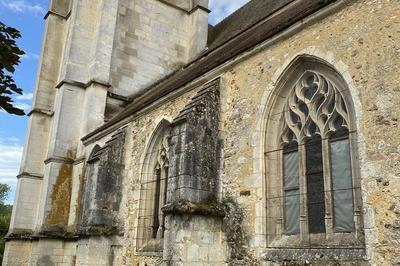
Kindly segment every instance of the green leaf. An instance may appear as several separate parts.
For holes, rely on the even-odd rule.
[[[25,115],[24,111],[14,106],[13,102],[11,97],[14,93],[23,95],[23,90],[16,85],[11,75],[5,75],[6,72],[12,74],[15,72],[16,68],[20,62],[20,56],[26,53],[18,47],[15,40],[21,37],[20,32],[15,28],[6,26],[4,23],[0,22],[0,110],[4,110],[8,113],[18,115]]]

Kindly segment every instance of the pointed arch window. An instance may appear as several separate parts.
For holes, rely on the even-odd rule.
[[[279,86],[280,90],[271,104],[267,125],[266,177],[267,231],[268,246],[269,250],[280,249],[306,248],[305,252],[328,250],[342,250],[345,245],[348,249],[360,250],[364,249],[364,240],[361,216],[361,206],[360,183],[356,150],[355,121],[351,98],[347,87],[340,75],[329,67],[318,62],[306,60],[293,65]],[[280,253],[284,258],[286,253]]]
[[[339,232],[354,232],[353,207],[353,186],[350,159],[348,113],[340,90],[329,80],[317,72],[307,71],[294,86],[287,99],[283,115],[283,132],[281,138],[281,144],[283,151],[285,213],[284,232],[289,234],[300,233],[300,216],[298,210],[301,198],[298,179],[299,159],[304,162],[305,193],[307,224],[309,233],[326,233],[326,214],[332,214],[334,219],[333,230]],[[304,152],[299,155],[298,151],[300,143]],[[327,205],[332,205],[332,212],[326,210]],[[328,172],[324,174],[324,170]]]
[[[152,226],[152,231],[151,235],[152,239],[161,239],[164,237],[165,225],[165,218],[161,210],[162,207],[166,204],[167,192],[169,161],[168,147],[166,138],[164,137],[161,148],[158,152],[157,158],[157,162],[154,169],[154,174],[155,188],[153,200],[153,209]]]
[[[140,194],[139,211],[137,234],[137,251],[144,253],[152,253],[149,255],[160,255],[163,249],[163,242],[165,227],[165,218],[161,209],[166,204],[168,180],[169,162],[169,146],[168,142],[169,134],[169,122],[163,119],[153,133],[148,145],[143,163]]]

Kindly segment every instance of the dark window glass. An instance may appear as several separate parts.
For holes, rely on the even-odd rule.
[[[323,168],[322,149],[322,145],[321,138],[315,134],[306,144],[306,169],[307,191],[307,201],[308,217],[309,233],[325,233],[325,223],[324,219],[325,213],[325,202],[324,185]]]
[[[353,190],[352,177],[350,153],[350,148],[349,144],[348,133],[338,137],[335,136],[331,139],[330,144],[331,170],[332,181],[333,199],[334,223],[334,230],[337,232],[350,232],[354,231],[353,208]]]
[[[297,143],[294,143],[285,147],[283,153],[283,164],[284,186],[284,230],[285,234],[298,234],[300,231],[300,210],[299,179],[299,165],[298,150]]]
[[[157,234],[160,226],[159,214],[160,204],[161,181],[161,170],[156,168],[155,173],[156,171],[155,178],[155,189],[154,202],[153,213],[152,232],[152,238],[155,239],[157,238]]]
[[[163,199],[163,205],[167,204],[167,200],[168,182],[168,166],[164,167],[164,181],[163,181],[165,185],[164,184]],[[160,206],[160,212],[162,217],[161,234],[161,238],[164,238],[165,226],[165,215],[162,213],[161,208],[164,206]]]

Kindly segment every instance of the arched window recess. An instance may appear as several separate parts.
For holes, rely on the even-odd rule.
[[[139,212],[137,234],[137,252],[146,253],[152,255],[161,255],[163,248],[163,242],[165,227],[165,218],[161,209],[166,204],[169,166],[169,138],[170,132],[169,122],[163,119],[158,125],[150,137],[145,152],[142,166],[141,177],[141,186],[140,193]]]
[[[345,82],[335,70],[320,62],[304,58],[294,63],[282,79],[277,96],[270,110],[266,129],[267,139],[266,163],[267,183],[266,195],[267,203],[267,229],[268,247],[275,248],[301,247],[310,248],[320,248],[328,245],[332,248],[345,245],[356,248],[363,246],[363,241],[361,214],[360,184],[356,151],[354,113],[351,97]]]

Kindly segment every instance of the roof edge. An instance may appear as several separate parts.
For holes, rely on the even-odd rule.
[[[258,23],[257,23],[226,42],[217,48],[202,55],[196,60],[190,63],[167,78],[156,84],[151,86],[143,93],[136,98],[115,116],[101,126],[85,136],[81,140],[85,142],[86,140],[117,123],[123,120],[155,101],[180,88],[198,77],[223,64],[246,51],[265,41],[319,10],[328,5],[340,1],[338,0],[297,0],[271,14]]]

